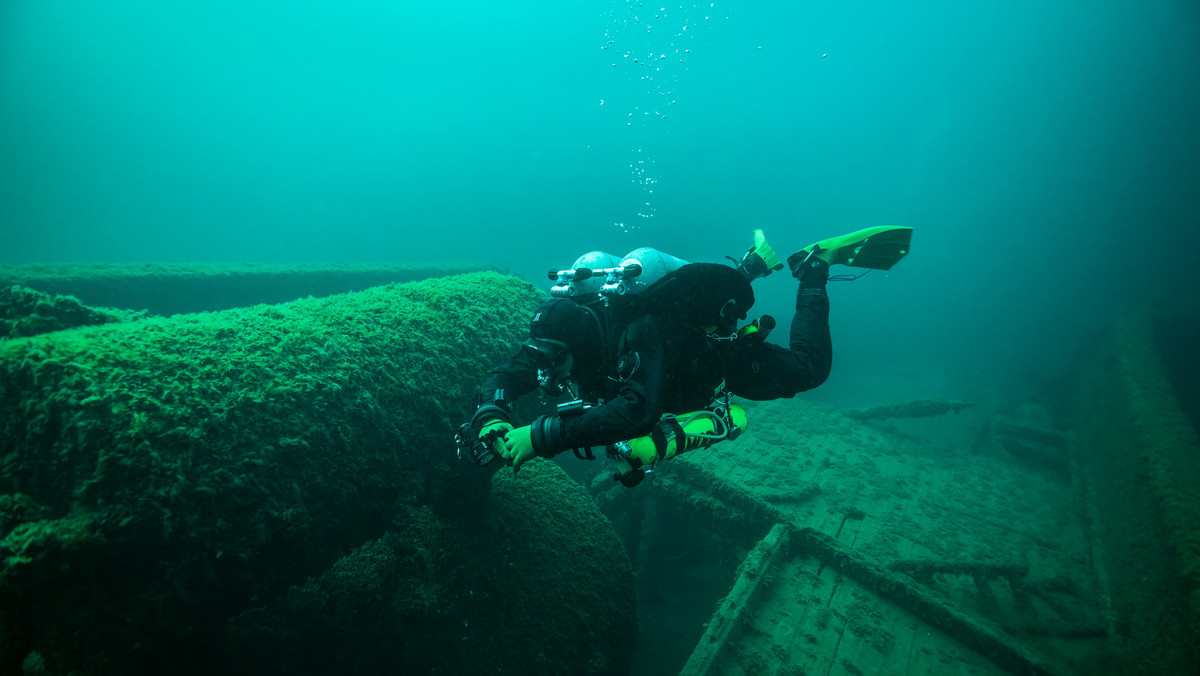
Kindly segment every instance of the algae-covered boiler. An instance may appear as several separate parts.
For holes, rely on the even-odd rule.
[[[225,615],[258,584],[300,579],[385,528],[398,506],[424,504],[457,472],[450,441],[455,425],[469,414],[473,390],[491,366],[509,356],[526,331],[529,313],[545,295],[513,277],[480,273],[290,303],[68,330],[0,343],[0,649],[0,672],[11,673],[29,651],[78,651],[77,659],[58,657],[65,667],[148,640],[136,628],[150,626],[166,637],[198,631]]]

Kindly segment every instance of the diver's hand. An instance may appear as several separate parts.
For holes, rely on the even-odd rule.
[[[500,419],[496,419],[488,422],[480,429],[480,437],[485,439],[494,453],[501,457],[506,457],[503,437],[514,429],[512,425]]]
[[[504,458],[511,460],[514,469],[514,473],[518,472],[521,466],[536,455],[532,443],[530,425],[510,430],[503,440],[505,451],[501,453]]]

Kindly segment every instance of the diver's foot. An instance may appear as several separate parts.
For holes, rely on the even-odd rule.
[[[818,258],[830,266],[840,264],[857,267],[887,270],[907,254],[913,228],[893,226],[880,226],[861,230],[845,235],[826,239],[799,250],[788,258],[788,266],[796,276],[798,267],[811,258]]]
[[[823,251],[808,248],[797,252],[788,258],[788,265],[794,278],[800,281],[802,286],[823,286],[829,275],[829,265],[822,255]]]
[[[797,267],[814,258],[820,259],[828,266],[839,264],[849,264],[863,244],[862,240],[846,241],[850,236],[842,236],[826,239],[808,246],[796,252],[787,258],[787,262],[795,277],[797,273]]]
[[[759,277],[764,277],[777,270],[782,269],[783,264],[779,262],[777,254],[766,241],[762,229],[754,230],[754,244],[738,263],[738,267],[746,276],[751,281]]]
[[[802,279],[804,270],[807,265],[814,260],[820,260],[828,265],[828,263],[821,254],[824,253],[816,243],[798,251],[787,258],[787,265],[793,277],[798,279]]]

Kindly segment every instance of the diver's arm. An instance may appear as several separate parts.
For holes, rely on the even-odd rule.
[[[532,358],[526,350],[522,349],[507,362],[494,368],[485,380],[479,391],[476,411],[471,422],[479,430],[487,421],[496,420],[511,422],[511,404],[518,398],[536,389],[538,385],[537,367]]]
[[[531,438],[535,454],[544,457],[551,457],[566,450],[607,444],[648,434],[662,415],[668,365],[661,338],[652,320],[647,318],[630,326],[626,341],[627,350],[637,352],[639,365],[620,389],[618,396],[602,404],[579,412],[540,417],[531,424]]]
[[[577,414],[541,416],[531,424],[531,438],[535,453],[542,457],[551,457],[569,449],[599,446],[648,434],[661,416],[661,409],[653,405],[644,387],[639,384],[632,384],[622,389],[620,396],[601,405],[593,407]]]

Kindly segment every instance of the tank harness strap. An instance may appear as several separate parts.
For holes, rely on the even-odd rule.
[[[606,360],[611,354],[614,358],[610,369],[606,361],[606,378],[613,383],[627,383],[640,368],[640,354],[635,350],[626,351],[628,333],[622,332],[619,338],[614,352],[606,352]]]
[[[610,339],[607,329],[608,322],[601,318],[600,313],[588,305],[579,305],[592,319],[597,331],[599,338],[607,344]],[[605,308],[605,314],[607,314],[607,302]]]
[[[655,447],[656,455],[656,461],[663,460],[666,456],[672,440],[677,442],[676,454],[682,451],[686,438],[686,434],[675,416],[671,415],[663,418],[651,429],[651,437]]]

